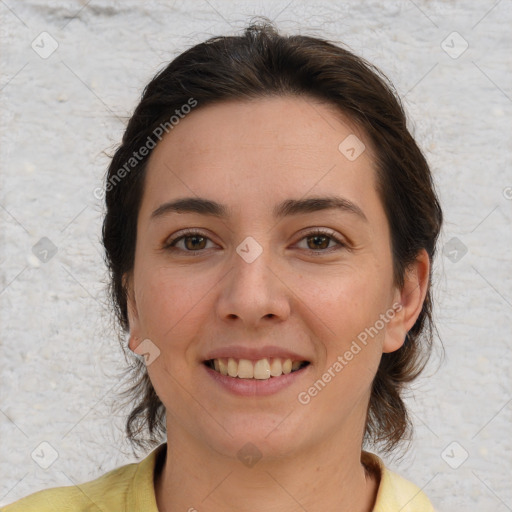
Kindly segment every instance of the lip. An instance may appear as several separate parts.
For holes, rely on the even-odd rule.
[[[268,396],[276,393],[292,385],[300,380],[309,370],[311,364],[288,374],[284,374],[278,377],[271,377],[265,380],[235,378],[223,375],[203,364],[201,365],[211,378],[224,389],[235,395],[247,397],[250,396]]]
[[[223,358],[246,359],[253,361],[257,361],[266,358],[275,358],[290,359],[293,361],[306,361],[311,362],[311,359],[296,353],[277,346],[266,346],[257,348],[253,347],[246,347],[239,345],[233,345],[219,348],[212,351],[207,354],[202,361]]]

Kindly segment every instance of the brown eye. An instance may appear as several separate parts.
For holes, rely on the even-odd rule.
[[[329,253],[343,248],[347,248],[347,245],[340,240],[332,231],[315,230],[307,234],[302,238],[300,242],[304,240],[306,241],[304,249],[308,250],[312,253],[322,254],[323,253]],[[334,245],[331,244],[332,241]]]
[[[328,248],[330,241],[330,237],[329,237],[325,235],[312,235],[314,236],[309,236],[307,237],[308,243],[308,247],[313,250],[321,249],[325,249]]]
[[[186,236],[182,238],[185,242],[185,247],[189,250],[198,250],[206,248],[204,247],[206,243],[206,238],[202,236],[193,235],[191,236]]]
[[[191,231],[175,238],[167,242],[164,247],[165,249],[174,250],[179,250],[183,252],[200,252],[208,248],[207,245],[211,240],[199,232]]]

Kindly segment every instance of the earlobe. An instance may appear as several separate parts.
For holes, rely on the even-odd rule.
[[[130,332],[130,334],[128,344],[128,348],[134,353],[136,353],[136,349],[140,343],[140,338],[139,338],[135,336]]]
[[[139,322],[137,306],[135,299],[135,296],[132,284],[132,279],[126,273],[123,277],[123,286],[126,292],[127,304],[127,311],[129,327],[129,338],[128,347],[133,352],[139,344],[140,337],[139,334]]]
[[[387,326],[386,333],[383,345],[383,352],[386,353],[397,351],[403,344],[408,332],[414,325],[421,312],[428,288],[430,272],[430,260],[425,249],[422,249],[418,254],[416,260],[407,268],[404,278],[404,284],[401,290],[397,290],[397,301],[400,305],[394,317]]]

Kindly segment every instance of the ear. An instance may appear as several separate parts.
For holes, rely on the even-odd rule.
[[[401,290],[397,289],[395,296],[395,303],[400,305],[394,308],[395,314],[387,325],[385,337],[383,344],[383,353],[389,353],[398,350],[404,343],[407,332],[412,328],[421,312],[429,284],[430,260],[425,249],[422,249],[418,254],[415,261],[407,268],[404,278],[404,284]]]
[[[123,285],[126,291],[127,301],[127,310],[129,325],[129,341],[128,346],[131,351],[135,351],[141,340],[141,329],[137,307],[133,285],[132,275],[127,273],[123,275]]]

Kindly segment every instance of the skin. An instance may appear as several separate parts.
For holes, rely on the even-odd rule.
[[[376,187],[372,147],[365,134],[333,107],[310,98],[276,97],[249,101],[232,101],[196,109],[180,122],[155,148],[148,163],[144,194],[138,218],[134,271],[125,276],[129,292],[130,349],[135,350],[142,339],[150,339],[161,352],[148,366],[149,377],[167,412],[168,449],[163,469],[154,481],[158,510],[265,511],[331,510],[358,512],[371,511],[378,487],[378,476],[367,474],[359,459],[371,386],[383,352],[397,351],[421,311],[428,284],[429,259],[423,250],[405,276],[404,288],[398,289],[393,282],[389,226]],[[285,389],[267,397],[237,397],[220,388],[206,373],[201,361],[209,350],[235,344],[250,346],[277,345],[305,355],[311,363],[306,373]],[[403,307],[379,332],[306,406],[298,402],[297,395],[316,382],[361,333],[398,302]],[[358,204],[367,221],[348,211],[324,210],[274,220],[271,209],[282,200],[335,194]],[[228,206],[232,215],[224,220],[195,213],[173,213],[151,220],[151,213],[163,203],[182,197],[203,197]],[[354,161],[349,161],[337,147],[351,133],[364,142],[367,149]],[[249,264],[235,250],[248,235],[256,239],[264,252]],[[183,239],[172,250],[164,248],[166,241],[186,228],[197,228],[207,240]],[[250,441],[263,455],[251,468],[239,461],[237,452]],[[306,237],[313,228],[328,229],[347,246],[339,246],[333,239]]]

